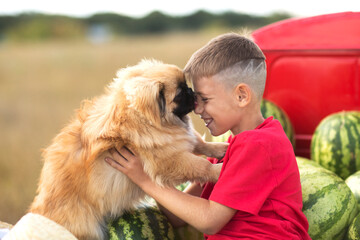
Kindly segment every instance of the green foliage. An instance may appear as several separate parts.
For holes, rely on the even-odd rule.
[[[131,28],[134,24],[134,19],[129,17],[112,13],[100,13],[91,16],[88,18],[84,19],[85,24],[88,26],[100,25],[108,27],[115,34],[127,33],[127,28]]]
[[[228,11],[220,14],[214,14],[201,10],[188,15],[177,17],[171,16],[155,11],[141,18],[134,18],[113,13],[102,13],[96,14],[87,18],[79,18],[55,15],[47,15],[36,13],[26,13],[15,16],[0,16],[0,40],[4,39],[20,41],[58,39],[72,39],[82,37],[84,39],[94,26],[106,29],[110,32],[105,31],[106,34],[115,35],[126,35],[155,34],[164,33],[172,31],[194,31],[213,27],[220,28],[257,28],[268,24],[277,21],[291,17],[291,16],[285,13],[277,13],[267,16],[256,16]]]
[[[22,14],[15,18],[11,19],[7,27],[7,22],[9,19],[9,17],[0,18],[0,30],[4,31],[0,35],[2,35],[7,39],[14,41],[23,41],[57,39],[63,40],[66,39],[72,39],[82,37],[86,34],[86,27],[82,20],[74,18],[62,16],[34,14]]]

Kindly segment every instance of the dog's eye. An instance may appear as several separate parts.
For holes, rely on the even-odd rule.
[[[180,94],[182,91],[181,87],[180,89],[179,87],[176,91],[176,95]]]

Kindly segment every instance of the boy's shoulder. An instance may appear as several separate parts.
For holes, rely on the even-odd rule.
[[[281,125],[278,120],[271,120],[268,124],[256,129],[244,132],[233,137],[230,143],[229,148],[229,154],[233,153],[238,150],[251,154],[253,152],[262,153],[264,157],[267,156],[270,161],[276,161],[282,159],[283,162],[288,162],[284,160],[286,159],[293,161],[295,157],[293,150],[293,147],[290,141],[286,135]]]
[[[271,117],[264,120],[265,121],[256,128],[252,130],[245,131],[233,137],[231,143],[235,145],[242,144],[240,145],[246,144],[244,145],[260,144],[265,146],[283,142],[288,141],[288,139],[279,121]]]
[[[270,117],[266,119],[265,118],[264,122],[254,129],[246,131],[243,132],[235,136],[234,138],[237,138],[246,140],[253,139],[257,139],[261,140],[262,138],[259,137],[272,138],[283,137],[285,133],[280,122],[272,117]]]

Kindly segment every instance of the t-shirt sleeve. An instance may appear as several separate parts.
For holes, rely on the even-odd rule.
[[[234,141],[229,152],[229,158],[224,167],[217,183],[216,183],[209,199],[224,205],[235,209],[253,214],[257,214],[264,203],[276,185],[276,181],[273,175],[272,166],[267,152],[260,142],[244,139],[244,141]]]

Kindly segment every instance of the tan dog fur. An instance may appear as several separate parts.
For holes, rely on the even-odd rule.
[[[121,215],[124,211],[132,208],[144,198],[144,192],[124,175],[111,167],[104,160],[105,156],[110,156],[107,150],[125,146],[138,154],[143,161],[144,169],[154,181],[161,185],[176,185],[188,180],[203,182],[217,180],[221,166],[213,165],[203,158],[192,153],[196,148],[196,153],[214,157],[222,157],[226,150],[227,145],[219,143],[206,143],[195,132],[187,115],[182,121],[171,112],[177,106],[173,101],[176,94],[179,81],[185,81],[182,71],[178,67],[155,61],[144,60],[137,65],[120,70],[117,77],[109,86],[105,94],[90,101],[85,101],[80,108],[76,117],[54,138],[52,143],[43,153],[44,165],[42,171],[37,194],[30,208],[30,212],[40,214],[62,225],[80,239],[104,239],[105,218]],[[166,101],[166,113],[161,117],[159,112],[158,93],[163,87]]]

